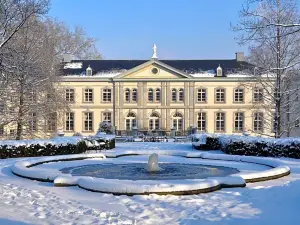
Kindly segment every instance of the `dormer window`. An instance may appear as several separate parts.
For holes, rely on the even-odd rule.
[[[217,69],[217,77],[222,77],[223,73],[221,66],[219,64],[219,67]]]
[[[92,69],[89,65],[88,68],[86,70],[86,75],[88,76],[92,76]]]

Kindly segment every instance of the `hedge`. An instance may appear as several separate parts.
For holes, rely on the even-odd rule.
[[[283,138],[279,139],[269,138],[262,138],[248,137],[232,135],[222,135],[218,136],[216,135],[214,136],[208,136],[207,139],[206,144],[199,147],[196,149],[203,150],[222,150],[225,154],[240,155],[252,156],[275,157],[286,157],[300,159],[300,138]]]
[[[44,144],[39,144],[39,143],[24,145],[17,145],[19,146],[4,144],[2,146],[0,142],[0,158],[3,159],[8,158],[29,157],[50,156],[59,155],[78,154],[86,152],[88,150],[96,150],[111,149],[115,147],[115,139],[107,140],[99,139],[95,140],[87,139],[82,139],[76,143],[56,144],[50,144],[52,143]],[[105,143],[105,145],[100,145],[101,141]]]

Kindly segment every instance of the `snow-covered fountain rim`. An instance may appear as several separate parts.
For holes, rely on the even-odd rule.
[[[284,165],[279,161],[275,159],[258,157],[231,155],[217,154],[198,152],[173,152],[160,150],[152,151],[131,151],[98,153],[94,154],[84,154],[61,156],[55,156],[32,159],[16,162],[11,168],[13,173],[21,177],[42,181],[53,182],[55,186],[78,186],[84,189],[92,191],[106,193],[131,195],[140,194],[175,194],[179,195],[205,193],[221,189],[223,187],[244,187],[249,182],[266,181],[264,180],[276,179],[290,174],[290,168]],[[128,180],[121,180],[87,177],[73,176],[69,174],[63,174],[59,171],[48,171],[47,169],[35,168],[34,165],[38,165],[44,163],[62,161],[68,161],[92,158],[112,158],[135,155],[149,155],[154,152],[157,154],[190,158],[197,158],[214,160],[233,161],[258,164],[271,167],[268,170],[256,172],[242,172],[224,177],[212,177],[205,179],[177,180],[159,180],[161,181],[143,180],[136,181]]]

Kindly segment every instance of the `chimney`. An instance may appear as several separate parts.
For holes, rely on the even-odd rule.
[[[237,52],[236,55],[236,61],[239,62],[244,62],[245,60],[244,52]]]
[[[68,63],[72,61],[73,57],[73,55],[69,53],[65,53],[67,54],[63,54],[63,62]]]

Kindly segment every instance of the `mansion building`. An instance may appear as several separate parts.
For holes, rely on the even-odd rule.
[[[65,89],[65,98],[70,104],[70,112],[65,113],[63,120],[63,127],[59,128],[64,131],[66,136],[72,135],[77,132],[87,135],[95,134],[101,121],[106,121],[112,123],[118,132],[129,131],[136,129],[140,131],[148,131],[159,130],[168,132],[172,129],[182,133],[192,127],[197,127],[200,132],[215,133],[241,133],[246,132],[254,135],[264,133],[271,133],[270,129],[263,124],[267,114],[255,105],[262,102],[263,89],[255,86],[252,77],[241,72],[246,70],[253,71],[253,66],[244,61],[244,53],[236,53],[235,59],[209,60],[159,60],[156,55],[156,47],[154,47],[153,57],[148,60],[72,60],[71,55],[65,55],[61,71],[60,85]]]

